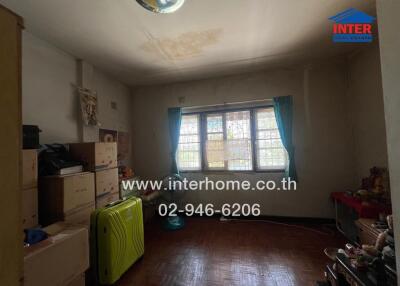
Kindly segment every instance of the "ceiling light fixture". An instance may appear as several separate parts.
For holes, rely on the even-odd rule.
[[[185,0],[136,0],[140,5],[146,9],[155,13],[172,13],[176,11],[183,5]]]

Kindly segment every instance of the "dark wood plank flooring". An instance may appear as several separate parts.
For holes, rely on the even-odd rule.
[[[216,218],[189,218],[186,222],[186,227],[182,230],[171,232],[163,230],[158,219],[145,226],[145,255],[121,279],[116,285],[121,286],[215,286],[224,285],[251,286],[284,286],[297,285],[302,286],[315,285],[316,280],[322,280],[325,265],[328,261],[323,252],[324,247],[343,247],[345,240],[341,235],[333,231],[323,234],[303,229],[261,222],[239,222],[235,221],[221,222]],[[320,231],[326,230],[318,227]]]

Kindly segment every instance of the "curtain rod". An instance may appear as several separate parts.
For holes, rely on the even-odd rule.
[[[198,106],[185,106],[181,108],[184,110],[201,109],[212,108],[216,108],[241,105],[246,105],[260,104],[265,103],[270,104],[274,101],[271,99],[263,99],[259,100],[245,101],[237,102],[233,102],[227,103],[227,102],[220,104],[214,104]]]

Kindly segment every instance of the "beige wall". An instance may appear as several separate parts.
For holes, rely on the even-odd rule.
[[[347,123],[346,104],[346,79],[344,62],[333,62],[328,64],[310,66],[306,68],[299,67],[206,80],[167,85],[140,87],[133,90],[134,97],[132,118],[134,126],[133,132],[134,162],[134,171],[145,178],[159,178],[168,173],[170,165],[167,114],[167,108],[175,106],[198,106],[272,98],[273,96],[294,95],[294,141],[296,148],[296,156],[297,168],[300,181],[297,191],[289,192],[278,191],[270,192],[226,192],[209,191],[190,192],[185,199],[194,202],[210,202],[216,204],[235,202],[261,203],[263,215],[297,216],[308,217],[333,217],[333,210],[329,195],[332,191],[342,191],[354,186],[351,128]],[[209,175],[210,178],[226,179],[247,179],[251,181],[275,179],[279,180],[283,174],[259,173],[255,174],[231,173],[232,174]],[[204,174],[188,174],[189,178],[202,178]],[[184,104],[179,103],[180,97],[184,97]]]
[[[85,61],[78,61],[78,66],[80,81],[80,85],[82,86],[96,91],[98,96],[98,119],[101,125],[100,127],[97,127],[81,125],[82,139],[83,142],[91,142],[99,140],[99,128],[122,131],[131,133],[131,118],[130,114],[131,100],[130,89],[126,86],[118,81],[112,79]],[[132,157],[130,153],[128,157],[123,163],[131,167]],[[116,109],[112,109],[112,103],[116,103]]]
[[[43,131],[40,135],[41,143],[66,143],[84,141],[98,141],[98,128],[82,128],[80,117],[79,102],[76,87],[79,83],[98,92],[98,118],[101,124],[101,128],[123,131],[130,131],[130,118],[129,114],[130,102],[130,91],[128,87],[108,76],[84,61],[85,73],[81,72],[81,61],[77,61],[74,57],[29,33],[24,33],[23,44],[23,123],[38,125]],[[111,108],[112,101],[117,103],[117,111]]]
[[[383,102],[383,96],[379,52],[379,48],[376,43],[366,47],[349,57],[348,62],[348,98],[349,118],[352,129],[354,141],[355,178],[355,182],[358,186],[361,185],[361,178],[369,176],[369,169],[374,166],[381,167],[388,167],[387,158],[386,135]]]
[[[23,123],[28,124],[39,125],[43,132],[40,135],[41,143],[52,143],[57,142],[62,143],[79,141],[78,123],[78,102],[74,87],[77,82],[76,63],[73,57],[28,33],[24,32],[23,36],[22,79],[22,99]]]
[[[390,174],[392,202],[393,206],[394,224],[396,249],[397,273],[400,273],[400,253],[399,249],[400,241],[400,147],[400,82],[399,78],[400,72],[400,58],[399,54],[400,48],[400,39],[398,31],[398,27],[400,27],[400,1],[391,0],[377,1],[378,22],[379,26],[381,58],[382,77],[387,139],[389,168]],[[400,274],[397,281],[400,285]]]

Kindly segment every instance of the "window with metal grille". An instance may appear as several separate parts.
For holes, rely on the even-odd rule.
[[[212,112],[203,112],[188,114],[182,116],[182,123],[177,157],[178,167],[181,171],[195,171],[206,170],[215,171],[247,171],[284,170],[287,163],[287,158],[286,151],[282,144],[276,122],[274,111],[272,107],[254,108],[235,110],[227,110]]]
[[[227,170],[253,170],[252,161],[251,131],[250,110],[245,111],[229,112],[226,113],[226,134],[227,132],[226,141],[225,154],[227,162]]]
[[[205,158],[208,169],[223,170],[227,167],[226,166],[224,151],[225,139],[226,136],[224,130],[224,114],[207,114],[206,117],[206,131],[207,135],[206,140],[206,154]]]
[[[182,116],[178,149],[177,154],[177,165],[180,170],[191,171],[201,170],[201,162],[200,151],[201,147],[200,140],[200,123],[198,113],[193,115],[188,115]]]
[[[262,170],[285,169],[287,162],[287,158],[286,151],[282,143],[276,121],[274,110],[273,108],[265,108],[263,109],[257,109],[255,112],[255,124],[256,136],[255,140],[257,164],[258,169]]]

